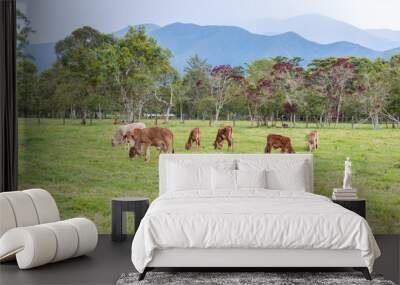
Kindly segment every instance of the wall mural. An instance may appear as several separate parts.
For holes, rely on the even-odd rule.
[[[313,152],[315,160],[315,193],[331,197],[334,188],[343,187],[343,161],[350,156],[352,165],[352,185],[359,197],[367,199],[367,219],[375,233],[400,234],[400,24],[392,19],[390,13],[381,16],[381,22],[368,23],[368,15],[374,10],[372,2],[356,8],[365,16],[356,20],[345,17],[343,5],[329,7],[325,4],[306,5],[293,11],[288,0],[274,6],[272,1],[263,1],[247,6],[245,1],[220,1],[206,5],[195,1],[95,1],[19,1],[17,81],[19,122],[19,189],[38,187],[51,191],[65,219],[83,214],[94,221],[102,233],[110,232],[111,198],[118,196],[144,196],[154,200],[158,195],[158,152],[193,153],[233,152],[238,153],[289,152],[304,153]]]

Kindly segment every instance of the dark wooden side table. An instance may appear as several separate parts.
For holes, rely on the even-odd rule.
[[[135,216],[135,234],[140,223],[146,212],[149,206],[149,199],[145,198],[137,197],[125,197],[121,198],[112,198],[112,241],[122,241],[125,239],[127,231],[127,223],[126,212],[133,212]]]
[[[340,200],[332,199],[333,202],[340,205],[345,208],[356,213],[364,218],[366,218],[366,201],[365,199],[345,200]]]

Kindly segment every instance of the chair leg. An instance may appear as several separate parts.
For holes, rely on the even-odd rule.
[[[143,272],[139,274],[138,281],[142,281],[145,277],[148,270],[146,267]]]
[[[367,267],[356,267],[358,268],[353,268],[356,270],[362,272],[362,273],[364,276],[366,280],[372,280],[371,276]]]

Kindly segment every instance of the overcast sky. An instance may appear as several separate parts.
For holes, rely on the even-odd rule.
[[[103,32],[113,32],[129,25],[148,23],[163,25],[175,22],[195,23],[203,25],[210,24],[238,25],[249,20],[268,18],[287,18],[304,14],[320,14],[349,23],[361,28],[384,28],[400,30],[400,0],[17,0],[17,6],[27,14],[36,33],[31,39],[31,43],[53,42],[63,38],[73,30],[84,25],[90,25]]]

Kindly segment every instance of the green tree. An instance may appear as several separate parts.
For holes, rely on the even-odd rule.
[[[156,76],[162,69],[162,67],[168,65],[171,54],[168,50],[161,48],[154,39],[147,36],[143,27],[130,27],[124,38],[116,39],[114,43],[108,44],[104,44],[99,50],[99,56],[101,63],[103,77],[111,77],[118,93],[129,121],[133,121],[140,116],[143,109],[144,104],[148,102],[152,96],[151,94],[154,89],[154,80]]]
[[[201,115],[201,118],[204,120],[208,118],[210,121],[211,123],[211,118],[214,111],[215,98],[211,96],[204,96],[198,101],[197,108]]]
[[[17,79],[17,97],[18,111],[19,115],[25,117],[34,114],[36,110],[37,104],[37,95],[36,91],[37,79],[37,70],[35,66],[30,59],[25,58],[21,58],[17,60],[17,75],[16,73]]]
[[[237,67],[233,68],[229,65],[220,65],[214,67],[210,72],[210,96],[214,98],[214,107],[215,111],[214,113],[215,117],[214,124],[218,122],[220,114],[226,104],[233,100],[233,95],[237,95],[234,89],[233,85],[237,84],[241,84],[244,80],[243,74],[243,70]]]
[[[323,116],[326,110],[325,111],[326,101],[326,97],[322,96],[311,88],[305,88],[304,91],[302,99],[300,105],[300,109],[306,120],[306,123],[308,123],[310,119],[314,121],[319,121],[319,124],[322,125]]]
[[[186,110],[190,117],[200,117],[198,116],[204,117],[204,110],[200,106],[200,102],[203,98],[208,96],[208,92],[210,83],[209,74],[211,67],[207,62],[208,61],[201,59],[197,54],[189,58],[184,69],[184,75],[182,81],[182,90],[181,99],[180,103],[182,107],[186,104]]]
[[[43,83],[43,88],[48,88],[48,93],[53,92],[51,106],[51,116],[54,117],[56,113],[61,114],[63,120],[63,124],[65,124],[65,121],[68,111],[71,119],[76,119],[76,109],[80,107],[81,102],[77,102],[77,98],[79,98],[80,89],[75,86],[71,76],[68,75],[69,70],[64,68],[59,61],[48,71],[47,79],[52,79],[55,83],[54,89],[52,84],[50,84],[46,87],[46,82]],[[46,72],[42,74],[46,76]]]
[[[273,67],[276,63],[276,61],[269,59],[258,59],[260,60],[256,60],[250,64],[247,65],[247,69],[246,71],[247,75],[247,79],[249,83],[255,86],[260,80],[272,80],[273,78],[272,74],[274,69],[273,68]]]
[[[272,120],[273,120],[275,112],[273,104],[277,101],[277,93],[273,91],[272,84],[274,67],[276,63],[276,61],[269,59],[262,59],[254,61],[253,63],[247,65],[247,78],[248,86],[245,95],[246,95],[248,112],[251,120],[257,119],[257,125],[259,126],[261,117],[262,115],[265,126],[268,120],[267,118],[269,114]]]
[[[74,98],[74,102],[81,114],[82,124],[86,124],[86,119],[93,99],[91,96],[96,93],[100,83],[100,64],[97,57],[96,49],[107,43],[110,44],[114,41],[111,36],[105,35],[90,27],[86,26],[73,31],[68,37],[56,43],[55,49],[58,60],[62,69],[62,84],[71,86],[65,90],[70,90]]]
[[[387,111],[387,115],[393,122],[400,123],[400,54],[393,56],[390,60],[390,86],[390,92],[391,96],[388,100],[386,111]]]
[[[16,45],[17,57],[21,58],[22,57],[31,57],[25,53],[25,49],[29,44],[29,37],[32,33],[36,32],[31,27],[29,19],[21,11],[17,9],[16,14],[16,26],[17,30]]]
[[[272,82],[276,91],[279,91],[285,95],[285,99],[284,108],[285,112],[289,114],[290,121],[295,127],[296,119],[296,115],[300,101],[302,97],[302,93],[304,86],[304,69],[299,66],[301,59],[296,57],[290,60],[284,58],[279,60],[275,59],[278,63],[273,66],[273,73],[272,71],[273,78]]]
[[[17,27],[16,50],[17,55],[16,72],[16,87],[18,111],[19,116],[28,116],[36,113],[35,107],[36,108],[38,101],[36,90],[37,78],[37,69],[30,56],[25,53],[25,49],[29,42],[29,36],[34,32],[30,25],[30,22],[26,16],[18,9],[16,13],[17,19],[16,23]]]
[[[56,110],[58,110],[57,106],[58,104],[56,96],[56,92],[58,85],[57,70],[53,67],[44,71],[39,75],[37,83],[38,105],[38,109],[39,121],[42,113],[49,113],[54,114]]]
[[[154,92],[155,99],[162,104],[165,108],[165,121],[169,121],[171,110],[174,105],[176,98],[174,98],[174,94],[177,93],[177,89],[180,87],[179,82],[180,81],[178,72],[169,64],[168,64],[161,68],[160,72],[156,76]]]
[[[326,119],[327,123],[331,123],[332,118],[336,117],[335,126],[339,123],[340,115],[342,111],[342,106],[345,96],[349,95],[353,91],[353,82],[355,79],[355,68],[350,59],[346,58],[327,58],[325,59],[319,59],[313,60],[309,67],[309,84],[318,92],[327,98],[326,115],[327,113]]]

